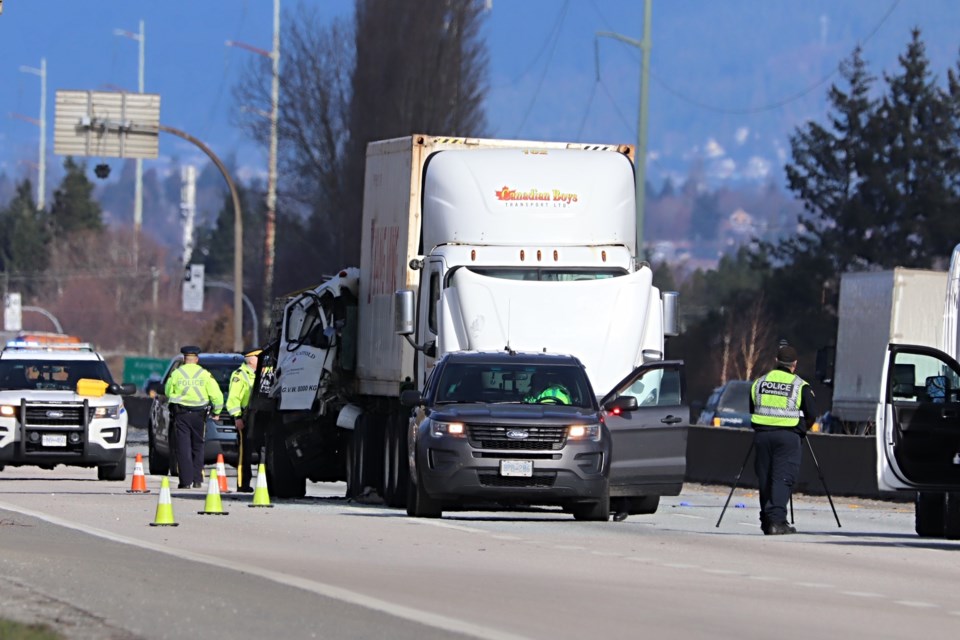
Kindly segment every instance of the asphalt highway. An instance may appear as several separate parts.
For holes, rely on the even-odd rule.
[[[559,638],[658,636],[676,638],[794,638],[946,636],[960,625],[960,608],[953,591],[960,581],[959,542],[916,538],[911,504],[835,498],[840,529],[825,497],[795,497],[796,536],[763,536],[758,526],[755,494],[738,490],[720,526],[716,525],[728,488],[687,485],[682,495],[663,499],[656,515],[631,517],[624,522],[580,523],[556,509],[448,511],[441,520],[411,519],[403,511],[343,500],[343,484],[309,485],[309,495],[301,500],[275,501],[272,509],[249,509],[250,495],[222,495],[225,516],[201,515],[207,490],[172,490],[176,527],[153,527],[160,480],[148,475],[149,495],[128,495],[128,483],[97,482],[95,469],[6,468],[0,475],[0,598],[5,604],[3,616],[51,623],[71,638],[289,637],[294,638]],[[143,449],[134,443],[130,456]]]

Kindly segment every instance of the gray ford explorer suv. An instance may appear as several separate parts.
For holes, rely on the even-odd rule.
[[[505,352],[460,352],[448,354],[438,361],[423,393],[405,390],[401,401],[417,408],[410,428],[411,480],[407,504],[408,515],[419,517],[440,517],[445,506],[451,508],[467,500],[490,500],[495,502],[560,505],[580,520],[607,520],[610,512],[608,482],[611,440],[583,365],[573,356]]]

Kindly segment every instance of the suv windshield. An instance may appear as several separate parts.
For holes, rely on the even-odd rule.
[[[55,360],[49,359],[35,360],[19,359],[0,361],[0,390],[56,390],[71,391],[76,388],[77,381],[83,378],[101,380],[112,385],[113,381],[105,362],[97,360]]]
[[[437,388],[436,403],[530,403],[572,406],[593,409],[595,401],[584,371],[577,366],[549,364],[473,363],[450,362],[444,367]]]

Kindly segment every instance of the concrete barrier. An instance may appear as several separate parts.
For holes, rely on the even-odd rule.
[[[853,496],[871,498],[903,497],[880,492],[877,487],[875,442],[873,437],[826,434],[808,434],[810,443],[822,471],[827,488],[832,496]],[[686,480],[692,482],[732,486],[752,442],[753,432],[749,429],[701,426],[689,426]],[[800,475],[794,490],[805,494],[824,495],[823,486],[808,447],[804,444]],[[742,487],[757,488],[757,479],[753,468],[754,460],[751,454],[738,485]]]

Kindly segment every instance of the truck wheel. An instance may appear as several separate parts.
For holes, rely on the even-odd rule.
[[[421,484],[412,479],[408,484],[406,507],[407,516],[425,518],[440,518],[442,515],[442,504],[438,501],[430,497],[422,488]]]
[[[572,510],[574,518],[579,521],[608,521],[610,516],[610,502],[609,493],[605,493],[601,499],[591,503],[575,504]]]
[[[357,420],[348,446],[347,483],[347,497],[354,498],[361,497],[368,486],[379,491],[381,487],[382,473],[381,467],[383,446],[382,441],[384,430],[375,424],[375,416],[368,414],[363,414]]]
[[[153,434],[153,425],[151,422],[148,426],[149,445],[148,448],[148,470],[151,475],[167,475],[169,472],[169,460],[157,451],[156,447],[155,438]]]
[[[269,490],[272,495],[279,498],[303,498],[306,493],[306,479],[297,475],[286,449],[284,434],[275,425],[270,434],[267,469]]]
[[[382,494],[386,505],[395,508],[403,508],[406,504],[407,492],[409,481],[409,466],[406,453],[407,448],[406,437],[406,423],[402,414],[394,413],[390,417],[386,425],[384,437],[383,484]]]
[[[945,538],[954,540],[960,538],[960,492],[948,492],[945,496],[944,523],[943,533]]]
[[[930,492],[917,492],[915,506],[915,530],[919,537],[941,538],[945,536],[946,494]]]
[[[97,467],[98,475],[98,480],[105,481],[122,481],[126,479],[126,460],[124,459],[116,465],[102,465]]]

